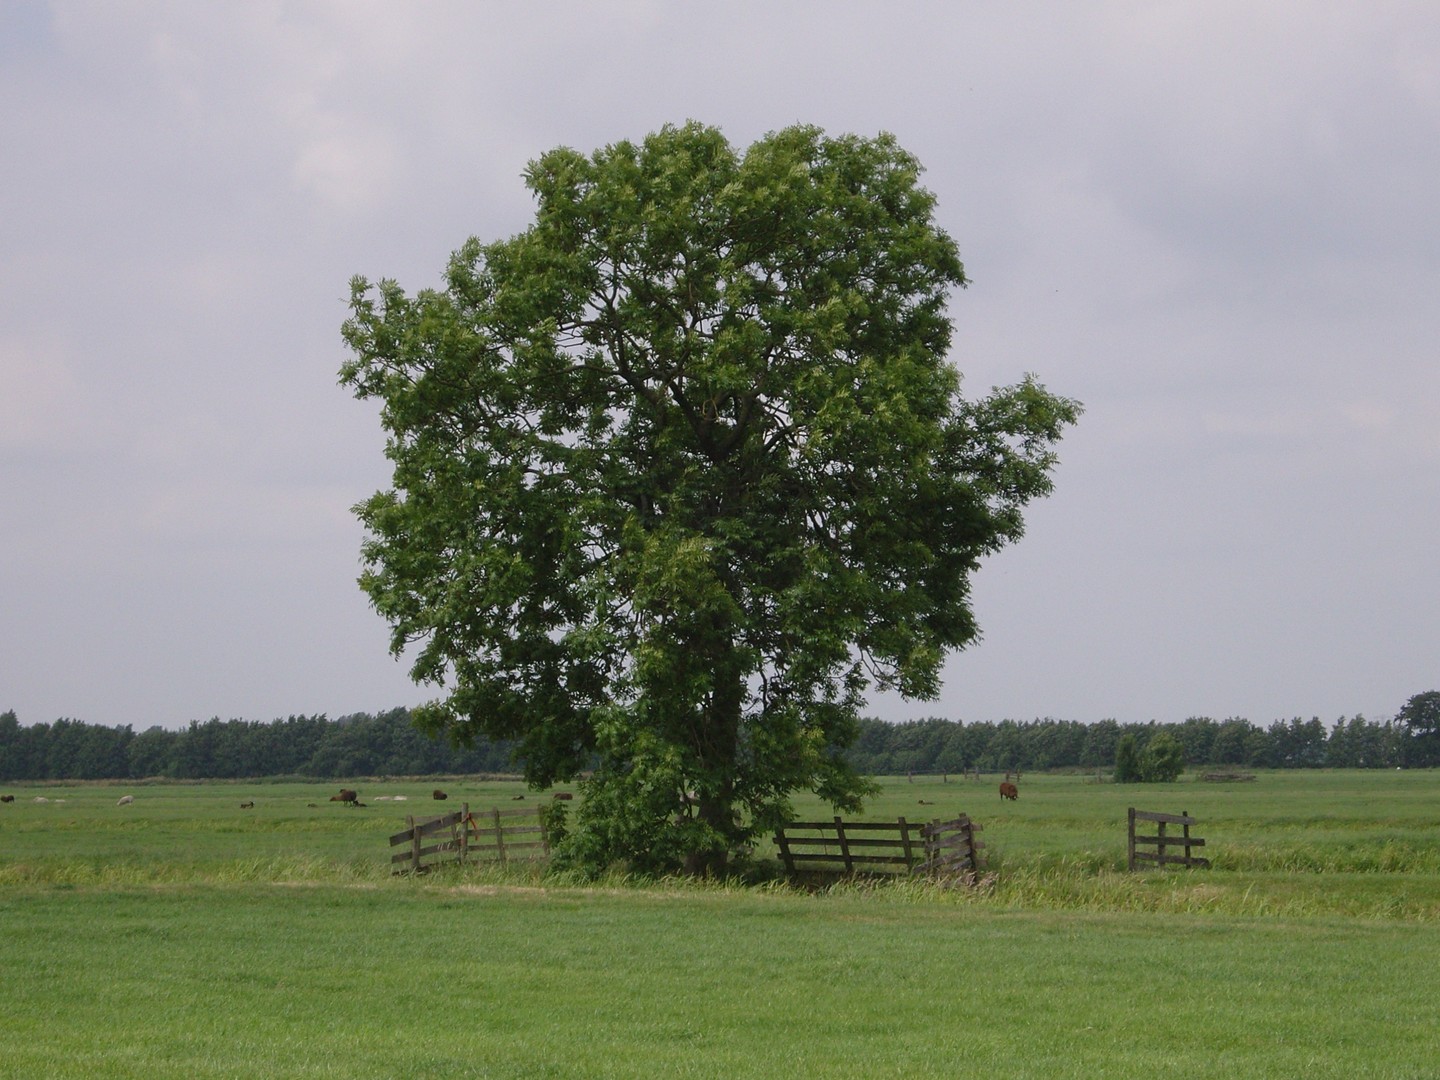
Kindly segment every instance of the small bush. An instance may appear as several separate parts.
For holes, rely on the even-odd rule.
[[[1141,779],[1147,782],[1174,782],[1184,770],[1184,754],[1182,746],[1176,738],[1168,733],[1162,732],[1151,739],[1141,756]]]

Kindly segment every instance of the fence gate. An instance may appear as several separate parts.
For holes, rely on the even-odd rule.
[[[965,874],[978,875],[983,868],[985,860],[981,850],[986,845],[974,837],[981,827],[963,814],[957,818],[947,822],[933,821],[922,828],[926,860],[918,869],[935,876],[951,877]]]
[[[1190,867],[1209,868],[1209,859],[1191,855],[1191,850],[1205,845],[1205,839],[1192,836],[1190,830],[1198,822],[1183,810],[1179,815],[1141,811],[1131,807],[1128,812],[1128,847],[1127,868],[1133,872],[1139,862]],[[1157,826],[1155,834],[1137,835],[1136,822],[1153,823]],[[1181,825],[1182,831],[1179,835],[1167,832],[1167,825]],[[1180,849],[1181,854],[1169,854],[1166,849]],[[1147,849],[1153,846],[1154,850],[1139,850],[1142,845]]]
[[[973,837],[982,828],[964,815],[947,822],[913,823],[902,817],[892,822],[848,822],[837,816],[830,821],[792,822],[778,830],[773,838],[788,875],[793,877],[802,869],[831,870],[843,868],[843,873],[922,871],[944,875],[978,871],[984,862],[978,850],[985,845]]]
[[[392,865],[404,863],[395,872],[421,872],[441,861],[497,860],[504,862],[520,859],[549,856],[549,847],[544,808],[481,811],[474,815],[465,803],[460,811],[423,819],[406,816],[406,829],[389,837],[391,848],[405,846],[391,856]]]

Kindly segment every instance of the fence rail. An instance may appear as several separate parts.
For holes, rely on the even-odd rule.
[[[792,822],[776,832],[774,839],[787,873],[792,876],[805,869],[843,869],[844,873],[912,871],[921,870],[950,873],[979,870],[983,860],[978,850],[985,845],[973,837],[981,827],[963,815],[949,822],[914,823],[902,817],[892,822],[848,822],[837,816],[829,821]]]
[[[934,821],[923,827],[922,832],[925,842],[926,860],[918,869],[933,876],[949,877],[967,874],[976,875],[984,868],[983,841],[976,840],[974,834],[983,828],[963,814],[949,822]]]
[[[402,864],[395,872],[422,872],[443,861],[452,860],[464,863],[471,860],[505,861],[549,856],[549,840],[542,806],[535,809],[495,809],[472,814],[467,803],[459,811],[424,819],[407,816],[405,830],[391,835],[389,841],[391,849],[405,845],[406,849],[392,854],[391,865]]]
[[[1135,870],[1139,863],[1205,868],[1211,867],[1208,859],[1190,854],[1192,849],[1205,846],[1205,840],[1191,835],[1190,828],[1199,823],[1184,810],[1179,815],[1135,810],[1132,806],[1128,812],[1128,846],[1127,865],[1129,870]],[[1137,822],[1156,824],[1155,834],[1141,835],[1136,832]],[[1167,833],[1167,826],[1179,824],[1182,828],[1181,834]],[[1177,855],[1168,853],[1166,848],[1180,848],[1182,853]],[[1155,850],[1139,850],[1139,844]]]

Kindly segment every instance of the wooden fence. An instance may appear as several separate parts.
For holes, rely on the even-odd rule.
[[[933,877],[954,877],[967,874],[976,875],[984,868],[983,841],[976,840],[974,834],[983,828],[963,814],[947,822],[933,821],[923,827],[922,832],[925,842],[926,859],[919,869]]]
[[[803,869],[842,870],[846,873],[912,871],[954,874],[977,871],[983,867],[982,843],[973,837],[982,828],[963,815],[949,822],[912,823],[903,817],[893,822],[847,822],[838,816],[827,822],[793,822],[778,831],[774,839],[788,875],[794,876]]]
[[[406,816],[406,830],[390,836],[389,843],[392,848],[404,845],[406,849],[391,854],[392,865],[404,863],[395,872],[422,872],[443,861],[495,860],[505,861],[549,856],[549,846],[544,805],[531,809],[495,809],[472,814],[465,803],[460,811],[423,819]]]
[[[1139,811],[1131,806],[1128,816],[1128,869],[1134,871],[1139,862],[1190,867],[1210,868],[1208,859],[1191,855],[1191,849],[1205,846],[1205,840],[1191,835],[1190,828],[1198,823],[1183,810],[1179,815]],[[1156,824],[1156,835],[1136,835],[1136,821]],[[1182,828],[1181,835],[1167,834],[1167,826],[1179,824]],[[1167,848],[1180,848],[1182,853],[1178,855],[1168,853]],[[1154,850],[1137,850],[1137,845],[1153,846]]]

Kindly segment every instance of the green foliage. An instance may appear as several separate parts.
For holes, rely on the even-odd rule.
[[[376,714],[357,713],[331,720],[324,716],[292,716],[267,723],[240,720],[193,722],[180,731],[153,727],[137,734],[128,726],[113,728],[69,719],[21,728],[13,712],[0,715],[0,780],[133,779],[160,777],[179,779],[234,779],[291,775],[336,778],[372,775],[508,772],[515,770],[511,744],[478,739],[461,748],[417,730],[409,710],[399,708]]]
[[[531,164],[525,180],[538,201],[534,225],[506,242],[467,241],[450,261],[442,289],[407,296],[395,282],[354,279],[342,382],[381,404],[394,485],[356,507],[367,529],[361,585],[391,627],[394,651],[416,647],[412,676],[444,691],[421,715],[430,730],[517,740],[529,781],[544,785],[597,765],[568,841],[571,856],[596,868],[619,862],[711,870],[788,815],[791,791],[817,791],[838,809],[855,808],[870,788],[845,757],[868,686],[934,697],[944,654],[975,639],[968,579],[982,557],[1021,537],[1023,506],[1050,491],[1055,442],[1080,409],[1032,381],[968,402],[949,363],[948,295],[967,282],[953,241],[933,221],[934,197],[918,184],[920,165],[888,136],[828,138],[811,126],[779,130],[740,153],[716,130],[691,123],[584,155],[558,148]]]
[[[568,806],[566,802],[553,800],[541,808],[542,823],[551,847],[559,846],[563,851],[570,829]]]
[[[323,716],[291,716],[266,723],[212,719],[177,731],[154,727],[141,732],[75,721],[22,727],[13,712],[0,713],[0,781],[168,777],[182,779],[299,776],[346,778],[362,775],[405,775],[515,772],[514,744],[477,737],[463,747],[417,729],[410,711],[400,708],[375,714],[357,713],[331,720]],[[988,771],[1111,766],[1121,734],[1134,733],[1141,746],[1158,732],[1169,732],[1183,743],[1186,765],[1239,765],[1267,768],[1278,764],[1274,732],[1288,731],[1292,725],[1279,722],[1268,731],[1241,719],[1188,718],[1183,724],[1124,724],[1107,719],[1092,724],[1047,719],[1028,722],[970,723],[934,718],[900,724],[861,719],[855,743],[844,753],[852,768],[864,775],[957,773],[972,766]],[[1358,715],[1337,720],[1317,753],[1286,762],[1289,767],[1390,768],[1416,759],[1417,736],[1400,722],[1372,722]],[[51,740],[83,746],[79,753],[51,752]],[[74,766],[85,761],[83,777]]]
[[[1119,738],[1116,744],[1114,779],[1116,783],[1130,783],[1139,782],[1144,779],[1141,755],[1137,738],[1133,733],[1127,733]]]
[[[1026,722],[966,722],[936,719],[891,723],[870,719],[861,721],[859,737],[847,755],[860,772],[871,775],[954,773],[974,766],[989,771],[1111,767],[1116,761],[1119,739],[1130,734],[1137,754],[1163,733],[1180,744],[1184,766],[1239,765],[1264,768],[1392,768],[1402,763],[1411,737],[1400,724],[1371,722],[1360,716],[1339,719],[1328,734],[1320,721],[1278,721],[1266,730],[1238,717],[1221,721],[1193,716],[1178,724],[1136,723],[1120,724],[1111,718],[1090,724],[1048,718]]]
[[[1149,741],[1140,757],[1140,779],[1146,782],[1159,782],[1166,783],[1175,781],[1183,772],[1185,763],[1183,750],[1179,740],[1168,732],[1161,732]]]
[[[1440,691],[1428,691],[1411,697],[1396,716],[1396,722],[1405,726],[1411,737],[1408,752],[1408,764],[1427,767],[1440,765]]]

